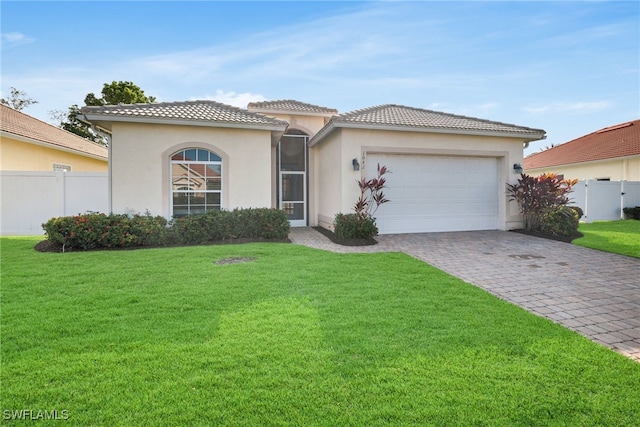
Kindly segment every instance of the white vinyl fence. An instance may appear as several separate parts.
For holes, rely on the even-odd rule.
[[[53,217],[75,215],[89,211],[109,213],[108,190],[108,174],[104,172],[65,172],[61,171],[43,172],[0,171],[0,192],[0,235],[42,235],[44,231],[40,225]]]
[[[623,208],[630,207],[640,206],[640,181],[612,181],[580,180],[573,188],[573,192],[569,194],[569,198],[573,200],[569,204],[578,206],[583,209],[584,213],[583,221],[590,222],[601,220],[618,220],[624,218]]]

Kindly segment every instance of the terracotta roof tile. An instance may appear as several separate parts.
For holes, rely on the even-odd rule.
[[[69,132],[39,120],[21,112],[0,104],[1,113],[0,130],[9,134],[47,144],[54,146],[79,152],[79,153],[107,159],[108,153],[106,148]]]
[[[292,112],[309,113],[332,114],[337,114],[338,110],[306,103],[294,100],[274,100],[276,101],[253,102],[248,104],[248,110],[273,111],[281,111]]]
[[[224,124],[258,126],[287,126],[286,122],[242,109],[213,101],[186,101],[182,102],[151,103],[141,104],[126,104],[82,107],[82,113],[93,117],[99,117],[103,120],[116,119],[148,119],[161,121],[166,120],[181,120],[195,122],[200,122],[204,124]]]
[[[640,119],[608,127],[538,153],[534,153],[524,159],[524,170],[593,161],[640,155]]]

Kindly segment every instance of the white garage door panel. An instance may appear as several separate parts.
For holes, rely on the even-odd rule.
[[[386,165],[391,172],[387,177],[387,188],[384,193],[390,202],[381,206],[375,214],[377,224],[381,234],[445,231],[463,231],[497,229],[499,224],[498,195],[498,161],[494,158],[454,157],[381,154],[370,154],[367,159],[367,165]],[[374,177],[376,167],[368,167],[368,178]]]

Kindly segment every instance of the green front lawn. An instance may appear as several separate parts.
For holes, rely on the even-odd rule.
[[[584,237],[573,240],[572,243],[582,246],[609,252],[640,258],[640,221],[636,220],[622,220],[618,221],[604,221],[589,223],[581,223],[578,230],[583,233]]]
[[[640,365],[547,320],[537,317],[402,253],[336,254],[289,244],[247,244],[59,254],[34,252],[35,239],[5,238],[1,240],[2,271],[1,306],[2,343],[1,400],[4,423],[11,424],[11,411],[63,411],[71,425],[115,426],[278,425],[374,426],[379,425],[472,425],[513,426],[549,425],[632,426],[640,420]],[[230,257],[252,257],[255,261],[217,266],[215,261]]]

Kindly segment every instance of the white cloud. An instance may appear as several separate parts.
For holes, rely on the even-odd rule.
[[[565,103],[559,104],[556,108],[557,111],[571,111],[580,112],[585,111],[590,112],[603,110],[609,107],[612,104],[608,101],[598,101],[594,102],[583,102]]]
[[[589,113],[608,109],[611,105],[611,102],[607,101],[594,101],[592,102],[557,102],[549,105],[529,106],[523,107],[522,110],[531,114],[539,114],[563,112],[571,113],[572,112],[579,112],[577,113],[585,112]]]
[[[211,100],[229,105],[235,106],[241,108],[246,108],[250,102],[261,102],[267,100],[264,96],[260,94],[244,93],[237,93],[232,91],[226,92],[222,90],[218,89],[213,96],[208,95],[203,98],[200,98],[200,100]]]
[[[478,109],[483,111],[492,110],[499,107],[499,104],[495,102],[487,102],[483,104],[482,104],[477,107]]]
[[[522,110],[528,113],[533,114],[543,114],[548,112],[552,110],[552,107],[548,105],[543,105],[541,106],[527,106],[522,108]]]
[[[2,49],[8,49],[17,46],[31,43],[35,41],[35,39],[18,32],[13,32],[9,33],[1,33],[1,41]]]

